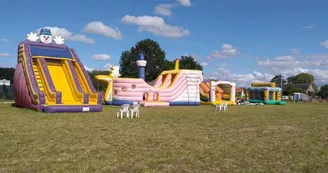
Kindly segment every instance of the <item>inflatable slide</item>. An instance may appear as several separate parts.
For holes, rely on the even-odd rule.
[[[196,70],[187,70],[179,69],[179,62],[177,59],[175,62],[175,69],[173,70],[163,71],[157,78],[154,85],[152,86],[146,83],[144,79],[144,69],[139,70],[139,78],[112,78],[109,76],[106,77],[102,75],[97,77],[98,80],[108,81],[108,88],[105,95],[105,102],[108,104],[117,105],[128,104],[132,104],[136,102],[146,107],[153,106],[157,106],[194,105],[200,105],[199,85],[203,78],[202,71]],[[137,64],[139,68],[146,65],[143,55],[140,55]]]
[[[210,83],[208,82],[204,82],[200,83],[200,92],[201,104],[206,104],[210,102],[209,100],[210,88]],[[218,86],[215,86],[216,102],[222,102],[222,98],[223,94],[224,91]]]
[[[97,112],[102,111],[102,102],[103,98],[101,93],[97,93],[82,63],[74,50],[69,48],[65,45],[63,45],[63,39],[57,40],[56,44],[52,44],[50,40],[45,40],[45,38],[52,39],[50,32],[51,31],[44,28],[39,36],[32,33],[28,35],[28,40],[21,42],[18,47],[18,63],[16,67],[14,81],[14,94],[15,106],[46,112]],[[36,40],[40,38],[40,42]]]
[[[227,102],[229,106],[230,105],[234,105],[236,104],[234,100],[234,99],[231,98],[230,93],[224,93],[223,88],[222,90],[219,86],[219,84],[226,84],[230,85],[232,83],[228,83],[224,81],[217,81],[217,83],[218,84],[214,85],[215,95],[214,103],[210,102],[211,94],[210,90],[211,84],[210,82],[201,82],[200,85],[200,94],[201,104],[219,104],[223,102]],[[234,93],[232,89],[234,87],[232,87],[230,92]]]

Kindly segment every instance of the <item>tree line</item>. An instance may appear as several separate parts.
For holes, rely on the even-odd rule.
[[[315,81],[315,79],[313,75],[308,73],[301,73],[299,74],[294,76],[290,76],[285,79],[287,80],[284,79],[282,75],[278,75],[274,76],[271,80],[271,82],[275,82],[276,86],[279,87],[282,85],[284,88],[285,86],[283,94],[286,95],[291,95],[296,92],[300,93],[304,93],[306,92],[304,88],[295,87],[295,84],[306,84],[311,85],[314,91],[313,95],[317,95],[324,99],[328,98],[328,84],[321,86],[319,91],[317,84],[316,86]]]

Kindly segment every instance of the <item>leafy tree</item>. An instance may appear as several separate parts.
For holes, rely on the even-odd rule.
[[[312,83],[312,86],[315,91],[315,93],[318,93],[319,91],[318,86],[314,83]]]
[[[322,86],[321,85],[320,90],[318,94],[321,98],[325,99],[328,98],[328,84]]]
[[[184,55],[182,56],[181,57],[179,63],[179,68],[182,69],[186,69],[201,70],[202,72],[203,68],[195,59],[193,59],[195,58],[189,55]]]
[[[292,81],[295,77],[296,76],[292,76],[287,78],[287,82],[288,84],[292,83]]]
[[[314,80],[314,76],[311,74],[305,73],[302,73],[298,74],[298,75],[287,78],[288,83],[297,84],[308,84],[312,83],[312,86],[316,93],[318,92],[318,87],[315,85]]]
[[[175,63],[176,62],[172,61],[165,60],[163,68],[163,70],[173,70],[174,68]]]
[[[292,95],[294,88],[292,84],[288,84],[286,88],[286,92],[282,93],[285,95]]]
[[[109,75],[109,71],[103,70],[94,70],[90,72],[89,70],[88,73],[93,84],[96,90],[97,89],[99,91],[105,91],[107,88],[107,83],[103,81],[99,81],[95,79],[95,76],[98,75]]]
[[[270,82],[274,82],[278,88],[279,87],[281,86],[281,80],[283,85],[284,84],[286,83],[286,80],[281,78],[283,77],[281,75],[277,75],[273,77]]]
[[[305,73],[301,73],[295,76],[290,79],[293,84],[308,84],[312,82],[314,82],[314,76],[311,74]]]
[[[145,80],[147,81],[151,81],[155,79],[165,68],[169,68],[171,64],[167,62],[166,58],[165,57],[165,51],[161,49],[160,45],[157,42],[150,39],[145,39],[136,43],[136,45],[125,51],[121,53],[120,68],[120,72],[123,78],[124,77],[137,77],[138,75],[138,69],[136,63],[138,59],[140,53],[144,53],[144,57],[147,62],[147,64],[145,68]]]
[[[12,84],[14,76],[15,68],[10,68],[0,67],[0,79],[6,79],[11,81],[11,85]]]

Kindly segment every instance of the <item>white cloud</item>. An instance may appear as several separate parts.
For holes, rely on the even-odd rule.
[[[328,84],[328,70],[314,69],[310,70],[307,72],[313,75],[315,79],[315,83],[321,85],[319,86],[323,85]]]
[[[305,29],[311,29],[315,27],[317,25],[315,24],[309,24],[303,27]]]
[[[216,71],[208,75],[215,76],[216,79],[221,80],[225,80],[229,81],[236,82],[238,87],[250,87],[250,83],[255,82],[267,82],[271,80],[274,75],[280,74],[286,77],[294,76],[301,73],[308,73],[313,75],[315,79],[315,83],[320,86],[328,83],[328,69],[325,68],[328,66],[328,54],[324,54],[320,55],[314,55],[306,57],[308,59],[302,61],[292,56],[280,56],[268,59],[258,59],[256,60],[259,66],[264,67],[264,70],[260,71],[255,71],[255,70],[250,73],[242,74],[236,74],[227,69],[223,68],[224,64],[219,64],[220,68]]]
[[[191,56],[195,61],[199,58],[198,57],[197,55],[188,55]],[[184,54],[187,55],[189,54]]]
[[[313,75],[314,75],[316,84],[321,85],[327,83],[328,79],[328,70],[319,69],[328,66],[328,61],[327,59],[328,55],[314,55],[312,56],[308,56],[306,61],[298,61],[295,57],[291,56],[281,56],[270,59],[263,60],[259,60],[257,61],[258,65],[265,67],[266,71],[272,74],[281,74],[287,77],[293,76],[298,74],[301,73],[309,73]]]
[[[295,48],[294,48],[290,49],[290,51],[291,55],[298,56],[300,55],[300,53],[299,49]]]
[[[8,42],[8,39],[4,38],[0,38],[0,42]]]
[[[250,87],[250,84],[253,82],[266,81],[266,82],[271,80],[274,76],[274,75],[269,74],[265,73],[263,74],[257,71],[253,71],[252,73],[246,74],[235,74],[228,70],[229,69],[219,68],[217,71],[212,73],[216,79],[221,80],[235,82],[238,88],[239,87]]]
[[[301,73],[308,73],[313,75],[315,79],[315,84],[319,85],[320,86],[328,83],[328,70],[318,69],[308,69],[300,67],[294,67],[286,69],[283,70],[276,68],[273,69],[280,72],[274,74],[281,74],[287,77],[294,76]]]
[[[225,67],[230,65],[227,63],[219,63],[220,68],[221,67]]]
[[[93,21],[95,22],[91,22],[86,25],[83,30],[85,32],[96,34],[102,35],[108,37],[113,38],[117,40],[119,40],[123,38],[123,36],[119,29],[117,28],[112,28],[99,21]]]
[[[0,57],[8,57],[9,55],[9,53],[0,53]]]
[[[150,32],[156,35],[161,36],[172,38],[179,38],[190,35],[189,31],[181,27],[176,26],[172,26],[165,23],[164,19],[162,17],[154,16],[146,16],[148,15],[142,16],[136,16],[126,15],[120,20],[125,23],[130,24],[134,24],[138,26],[138,30],[139,32],[146,31]]]
[[[316,54],[318,55],[313,55],[305,57],[308,59],[319,60],[327,60],[328,58],[328,54]]]
[[[291,61],[295,60],[295,58],[291,56],[280,56],[276,57],[276,60],[283,61]]]
[[[92,44],[96,43],[95,42],[94,40],[90,38],[85,35],[81,34],[74,34],[67,30],[68,29],[56,27],[45,26],[44,28],[50,29],[53,36],[60,36],[64,38],[65,40],[69,40],[74,41],[87,43]],[[36,31],[38,34],[42,28],[39,28]]]
[[[86,66],[83,67],[88,71],[91,72],[95,69],[90,68]]]
[[[197,55],[185,54],[181,55],[183,56],[190,57],[194,59],[196,62],[198,58],[198,56]],[[179,58],[180,58],[180,57],[179,56]]]
[[[208,63],[206,62],[201,62],[200,65],[204,67],[204,66],[208,66]]]
[[[258,65],[268,67],[273,67],[281,69],[284,68],[291,68],[300,67],[319,66],[323,66],[327,63],[323,61],[298,61],[292,56],[279,56],[272,59],[259,60],[257,61]]]
[[[328,49],[328,40],[327,40],[320,42],[320,45],[323,47]]]
[[[174,6],[173,4],[158,4],[155,8],[154,13],[157,14],[165,16],[171,16],[172,14],[172,13],[171,9],[175,7]]]
[[[234,56],[238,54],[240,54],[240,52],[230,44],[224,44],[222,45],[222,49],[221,51],[215,50],[214,50],[208,58],[208,59],[221,58],[228,58]]]
[[[172,14],[172,9],[178,6],[178,5],[187,6],[187,7],[191,6],[191,1],[189,0],[177,0],[177,3],[165,4],[157,4],[159,5],[155,6],[154,13],[157,14],[164,16],[171,16]]]
[[[180,5],[187,6],[191,6],[191,0],[177,0],[177,1]]]
[[[110,69],[112,65],[108,63],[106,65],[105,63],[104,69],[106,70],[110,70]]]
[[[102,60],[103,61],[111,59],[111,56],[107,54],[96,54],[92,56],[92,59],[98,60]]]

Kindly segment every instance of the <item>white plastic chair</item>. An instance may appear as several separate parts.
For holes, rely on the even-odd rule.
[[[215,105],[215,110],[222,111],[226,111],[227,110],[227,106],[228,106],[227,102],[223,102],[225,103],[220,103],[219,105]]]
[[[222,111],[227,111],[228,105],[227,101],[226,103],[225,101],[222,106]]]
[[[221,111],[223,106],[223,103],[219,103],[221,104],[216,104],[214,107],[215,110]]]
[[[215,109],[213,110],[218,110],[219,108],[219,104],[216,104],[214,105],[211,106]]]
[[[140,105],[136,103],[137,104],[133,104],[132,107],[132,109],[130,109],[131,113],[131,118],[133,118],[134,114],[135,113],[136,113],[136,117],[140,118],[139,117],[139,109]]]
[[[121,120],[124,116],[124,113],[126,113],[127,118],[131,117],[129,115],[129,109],[130,105],[128,104],[123,104],[121,109],[117,112],[117,119],[120,115]]]

